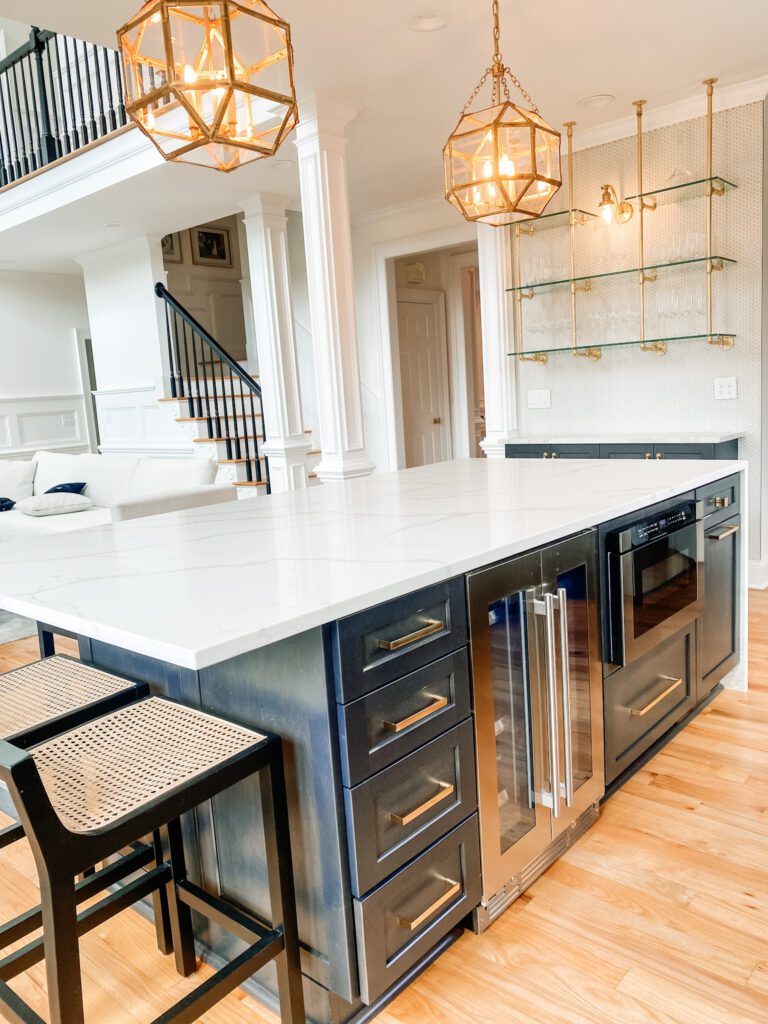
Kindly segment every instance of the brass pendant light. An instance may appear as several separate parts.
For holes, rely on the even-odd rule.
[[[499,226],[539,217],[562,184],[560,156],[561,134],[544,121],[530,96],[504,62],[500,50],[499,0],[493,0],[494,50],[492,65],[485,72],[464,108],[456,128],[444,148],[446,197],[468,220]],[[490,77],[492,84],[492,106],[478,110],[470,109]],[[513,83],[531,109],[511,102],[508,78]]]
[[[123,62],[127,97],[126,110],[168,160],[193,163],[227,172],[254,160],[273,155],[298,122],[293,73],[293,55],[289,26],[261,0],[221,0],[205,3],[184,0],[148,0],[134,19],[117,32]]]

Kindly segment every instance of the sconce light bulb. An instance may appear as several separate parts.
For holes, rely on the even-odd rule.
[[[612,203],[601,205],[601,214],[605,223],[610,225],[613,221],[614,208]]]

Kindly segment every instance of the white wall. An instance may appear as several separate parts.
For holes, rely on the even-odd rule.
[[[2,271],[0,275],[0,457],[12,457],[32,452],[42,447],[64,450],[86,449],[89,443],[75,332],[89,326],[82,279],[73,276]]]

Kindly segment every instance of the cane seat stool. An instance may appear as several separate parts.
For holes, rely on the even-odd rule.
[[[267,963],[274,961],[283,1024],[304,1024],[304,1008],[281,740],[163,697],[148,697],[56,736],[27,750],[0,740],[0,777],[6,784],[33,852],[40,883],[42,936],[0,960],[0,1008],[24,1024],[45,1024],[9,986],[8,981],[44,958],[51,1024],[85,1024],[78,938],[118,911],[164,887],[166,893],[176,970],[186,977],[198,968],[191,921],[193,909],[249,944],[245,950],[150,1024],[190,1024]],[[259,777],[271,919],[268,923],[194,884],[187,876],[180,816],[248,777]],[[102,861],[149,833],[163,833],[163,857],[155,867],[79,914],[74,880],[88,865]]]

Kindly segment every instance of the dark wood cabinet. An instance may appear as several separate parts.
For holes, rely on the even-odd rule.
[[[705,524],[705,613],[699,618],[698,639],[699,671],[698,700],[705,698],[717,683],[734,667],[738,659],[738,605],[740,557],[741,516],[737,515],[711,527]]]

